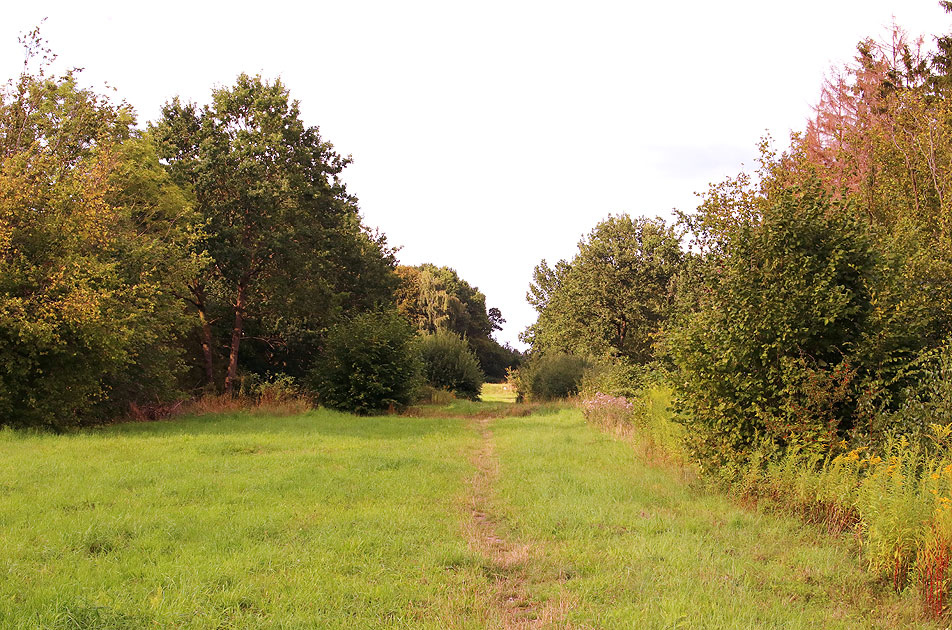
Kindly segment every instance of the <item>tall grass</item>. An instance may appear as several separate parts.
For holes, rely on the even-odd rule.
[[[665,387],[654,387],[645,391],[639,396],[626,397],[605,395],[597,393],[581,400],[579,404],[587,421],[607,430],[623,435],[635,441],[644,456],[685,465],[688,457],[684,446],[685,432],[684,427],[671,421],[669,410],[671,390]]]
[[[832,533],[851,532],[856,536],[868,568],[897,591],[919,588],[926,606],[936,616],[947,612],[950,589],[948,567],[952,542],[952,456],[946,449],[938,450],[900,437],[873,451],[861,447],[827,459],[802,451],[792,451],[778,461],[769,463],[745,481],[745,491],[766,497],[775,505],[796,511],[808,519],[824,524]],[[933,425],[934,436],[948,435],[952,426]]]

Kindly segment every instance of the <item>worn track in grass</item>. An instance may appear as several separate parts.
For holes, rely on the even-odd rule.
[[[557,603],[537,601],[530,596],[528,588],[528,571],[534,557],[534,549],[530,543],[507,539],[502,525],[492,506],[493,486],[500,476],[490,418],[481,416],[473,421],[480,436],[480,446],[472,458],[476,471],[469,484],[470,493],[467,499],[470,516],[465,528],[468,540],[473,550],[485,556],[491,565],[494,593],[489,600],[494,602],[496,610],[489,616],[496,619],[499,626],[506,629],[567,628],[563,621],[566,605],[562,598]]]

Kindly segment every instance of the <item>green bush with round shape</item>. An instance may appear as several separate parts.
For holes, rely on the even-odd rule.
[[[331,408],[362,414],[367,414],[406,406],[412,402],[420,383],[420,358],[415,332],[407,321],[395,310],[365,312],[333,326],[328,333],[323,359],[312,372],[312,382],[320,403]]]
[[[514,380],[519,400],[531,402],[553,400],[577,395],[587,364],[585,360],[575,355],[559,353],[534,355],[516,371]]]
[[[453,392],[456,396],[472,400],[478,400],[484,379],[484,375],[477,359],[465,340],[454,333],[446,330],[438,330],[437,332],[424,336],[421,340],[420,345],[423,364],[423,373],[426,383],[435,388]]]

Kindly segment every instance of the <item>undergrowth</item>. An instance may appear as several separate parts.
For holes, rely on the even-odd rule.
[[[951,583],[948,568],[952,543],[952,454],[946,448],[932,449],[899,437],[875,451],[860,447],[836,456],[824,458],[807,450],[793,450],[778,460],[762,463],[752,462],[747,474],[734,485],[743,496],[765,502],[772,507],[796,513],[810,521],[822,525],[832,534],[851,534],[856,537],[868,569],[899,592],[909,588],[918,589],[929,612],[938,617],[947,613]],[[933,430],[937,438],[950,433],[952,425],[934,425]]]

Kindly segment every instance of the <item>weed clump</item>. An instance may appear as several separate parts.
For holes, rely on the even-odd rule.
[[[643,414],[639,413],[645,406],[641,400],[637,399],[630,400],[623,396],[612,396],[608,394],[597,393],[593,396],[582,400],[581,406],[584,417],[590,422],[607,427],[632,426]]]

